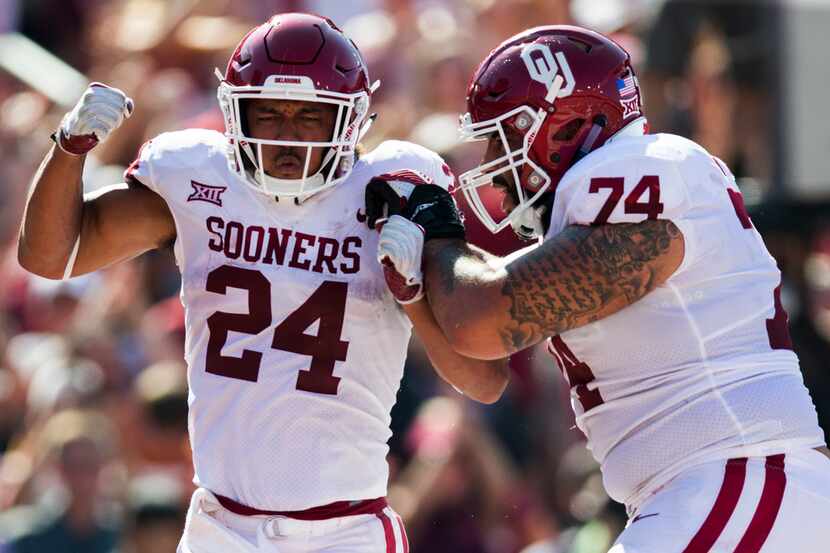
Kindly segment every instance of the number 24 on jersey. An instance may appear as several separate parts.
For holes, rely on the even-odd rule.
[[[310,367],[299,372],[296,385],[297,390],[336,396],[340,379],[333,374],[336,361],[346,361],[349,342],[341,340],[348,286],[346,282],[324,281],[303,304],[285,318],[274,330],[271,348],[312,357]],[[208,317],[207,323],[210,334],[206,357],[206,372],[220,376],[256,382],[258,378],[263,352],[245,349],[240,357],[224,356],[221,352],[230,331],[256,335],[268,329],[272,322],[271,299],[271,284],[260,271],[228,265],[223,265],[208,273],[206,291],[224,295],[229,287],[246,290],[248,294],[248,313],[233,313],[217,312]],[[317,336],[303,332],[318,320],[320,321]]]

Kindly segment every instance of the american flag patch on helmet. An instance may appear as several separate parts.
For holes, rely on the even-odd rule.
[[[636,79],[633,74],[629,73],[628,75],[621,79],[617,79],[616,83],[620,97],[627,97],[633,95],[637,93],[637,84]]]

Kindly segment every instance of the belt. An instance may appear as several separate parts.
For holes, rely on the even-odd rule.
[[[242,504],[227,497],[216,494],[215,496],[222,507],[235,514],[247,516],[261,515],[272,516],[280,516],[294,519],[311,521],[366,514],[374,514],[380,512],[387,507],[387,501],[385,497],[365,500],[351,501],[340,501],[299,511],[282,511],[264,510]]]

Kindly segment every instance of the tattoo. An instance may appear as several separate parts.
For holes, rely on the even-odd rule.
[[[509,302],[509,321],[499,331],[504,347],[511,351],[521,350],[548,337],[607,316],[643,297],[672,274],[682,259],[682,236],[675,224],[665,220],[651,220],[636,224],[610,224],[593,227],[571,226],[536,249],[507,266],[507,277],[502,288],[502,294]]]

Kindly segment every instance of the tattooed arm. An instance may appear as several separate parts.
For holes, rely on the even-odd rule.
[[[667,280],[679,267],[684,255],[684,241],[679,229],[669,220],[650,220],[634,224],[610,224],[593,227],[574,225],[534,249],[514,259],[501,260],[458,240],[432,240],[424,248],[424,264],[427,294],[436,319],[455,349],[464,355],[485,359],[500,358],[533,345],[548,337],[589,323],[610,315],[636,301]]]

